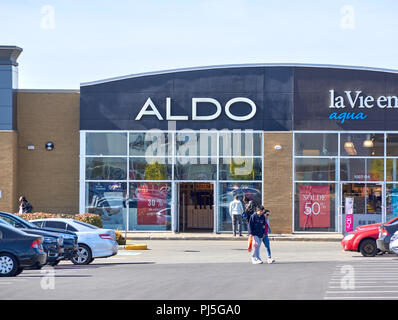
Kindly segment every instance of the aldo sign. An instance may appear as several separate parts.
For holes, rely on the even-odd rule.
[[[161,114],[151,98],[148,98],[138,113],[135,117],[137,121],[141,120],[143,116],[155,116],[158,120],[177,121],[185,120],[204,121],[215,120],[220,116],[223,110],[222,106],[219,101],[213,98],[200,98],[196,97],[192,98],[191,111],[191,118],[187,115],[173,115],[172,108],[172,99],[168,96],[166,99],[166,111],[164,116]],[[243,97],[238,97],[228,100],[224,107],[224,111],[227,117],[235,121],[244,121],[252,119],[255,115],[257,110],[256,104],[251,99]],[[246,115],[236,115],[231,112],[231,106],[236,103],[244,103],[248,105],[250,110]],[[198,110],[203,103],[210,104],[213,106],[214,112],[206,115],[198,115]]]

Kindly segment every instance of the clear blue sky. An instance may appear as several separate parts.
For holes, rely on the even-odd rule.
[[[291,0],[204,0],[200,1],[186,0],[112,0],[81,1],[67,0],[0,0],[0,44],[21,46],[24,50],[19,59],[19,88],[41,88],[78,89],[79,83],[135,73],[196,66],[241,63],[311,63],[365,66],[398,69],[398,0],[339,1]]]

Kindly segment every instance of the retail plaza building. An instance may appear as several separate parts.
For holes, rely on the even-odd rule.
[[[0,210],[16,212],[18,195],[25,195],[34,207],[34,211],[61,213],[91,212],[101,215],[105,227],[132,230],[183,232],[188,231],[231,232],[229,205],[234,195],[245,196],[262,204],[271,211],[272,233],[325,232],[344,233],[359,225],[388,220],[398,214],[398,71],[368,68],[324,65],[262,64],[211,66],[132,75],[80,84],[80,90],[53,90],[17,89],[18,57],[22,49],[12,46],[1,46],[0,51],[0,183]]]

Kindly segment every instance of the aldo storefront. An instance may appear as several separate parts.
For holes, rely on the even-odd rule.
[[[132,75],[80,84],[80,90],[18,89],[18,57],[23,49],[13,46],[0,46],[0,167],[0,211],[17,212],[19,195],[24,194],[33,205],[35,211],[61,213],[91,212],[101,215],[105,227],[138,231],[207,232],[231,232],[231,219],[227,208],[234,195],[245,196],[262,204],[271,211],[272,233],[327,232],[344,233],[359,225],[390,220],[398,214],[398,71],[345,66],[283,64],[259,64],[201,67]]]
[[[113,228],[136,230],[194,231],[231,232],[231,219],[228,212],[229,203],[235,195],[248,197],[270,209],[272,214],[271,222],[274,233],[309,232],[333,232],[344,233],[359,225],[386,221],[398,214],[398,76],[396,71],[351,67],[303,65],[268,65],[264,64],[207,67],[140,74],[81,84],[80,93],[80,211],[98,213],[103,217],[104,225]]]

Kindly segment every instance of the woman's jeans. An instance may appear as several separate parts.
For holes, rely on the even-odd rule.
[[[271,254],[270,245],[268,234],[266,234],[262,239],[263,242],[266,248],[267,252],[268,259],[269,258],[271,258]]]

